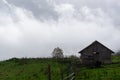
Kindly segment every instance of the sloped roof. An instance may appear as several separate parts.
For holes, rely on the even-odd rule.
[[[82,53],[88,48],[95,44],[100,45],[108,50],[112,53],[115,53],[113,51],[102,44],[96,40],[97,41],[95,41],[91,44],[82,50],[77,53]]]

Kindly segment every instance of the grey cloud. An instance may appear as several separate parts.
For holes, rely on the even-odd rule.
[[[105,12],[108,16],[112,18],[114,26],[119,27],[120,27],[120,15],[119,17],[120,11],[120,1],[118,0],[55,0],[57,4],[68,3],[73,4],[74,5],[76,10],[78,10],[82,7],[85,6],[92,9],[100,9]]]
[[[7,0],[9,3],[22,8],[28,10],[32,12],[35,17],[41,20],[47,19],[46,20],[52,19],[57,20],[58,19],[58,15],[56,11],[54,10],[54,6],[53,6],[50,4],[45,0]]]
[[[3,12],[9,12],[10,10],[8,6],[7,8],[7,5],[2,1],[4,0],[0,0],[0,11]]]
[[[3,0],[0,0],[0,55],[1,53],[0,59],[7,59],[13,57],[43,57],[50,56],[52,51],[55,47],[59,47],[63,49],[65,55],[68,55],[73,54],[78,55],[78,51],[90,44],[92,41],[97,40],[101,42],[110,48],[115,51],[119,50],[120,48],[119,42],[120,38],[119,33],[120,35],[120,30],[116,28],[115,24],[116,25],[119,26],[119,4],[117,4],[116,0],[103,0],[105,1],[97,0],[56,0],[55,4],[51,4],[55,1],[51,0],[51,3],[50,3],[45,0],[7,0],[9,4],[12,4],[11,7],[3,2]],[[31,13],[33,14],[29,14],[29,11],[33,12]],[[18,21],[14,21],[17,17]],[[44,22],[40,21],[45,20]],[[40,20],[37,18],[42,19]],[[35,17],[32,16],[34,15]],[[50,20],[53,19],[55,20]]]

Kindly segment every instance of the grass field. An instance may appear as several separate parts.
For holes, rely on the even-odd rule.
[[[30,59],[25,58],[19,59],[15,58],[4,61],[1,61],[0,64],[0,80],[48,80],[48,64],[52,65],[51,66],[51,80],[61,80],[61,71],[63,72],[63,76],[66,77],[70,72],[71,71],[69,66],[71,62],[74,62],[75,60],[68,59],[64,60],[59,60],[43,58],[28,58]],[[80,67],[76,65],[73,65],[73,70],[75,71],[76,75],[76,80],[120,80],[120,66],[119,62],[120,60],[120,56],[114,56],[112,59],[115,64],[110,64],[102,65],[102,67],[100,68],[95,68],[91,69],[84,67]]]

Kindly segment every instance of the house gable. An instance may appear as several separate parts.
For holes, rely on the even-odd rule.
[[[99,42],[98,41],[94,41],[94,42],[79,52],[80,53],[82,54],[83,53],[89,52],[99,51],[100,47],[101,48],[104,50],[108,51],[110,53],[114,53],[114,52]],[[91,50],[92,51],[90,51],[90,50]]]

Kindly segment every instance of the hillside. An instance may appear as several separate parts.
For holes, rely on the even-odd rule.
[[[70,74],[71,72],[69,65],[70,65],[70,62],[74,62],[76,60],[66,59],[62,60],[60,59],[58,60],[46,58],[28,58],[30,59],[24,58],[20,59],[14,58],[4,61],[1,61],[0,64],[0,80],[48,80],[48,65],[50,65],[51,69],[51,80],[61,80],[61,70],[63,73],[63,77],[64,77]],[[113,59],[114,62],[116,62],[118,63],[112,64],[104,65],[103,64],[101,68],[88,69],[88,68],[76,65],[77,62],[73,64],[73,69],[75,72],[76,76],[76,80],[119,80],[120,78],[120,63],[119,65],[118,61],[120,61],[120,56],[114,56]]]

